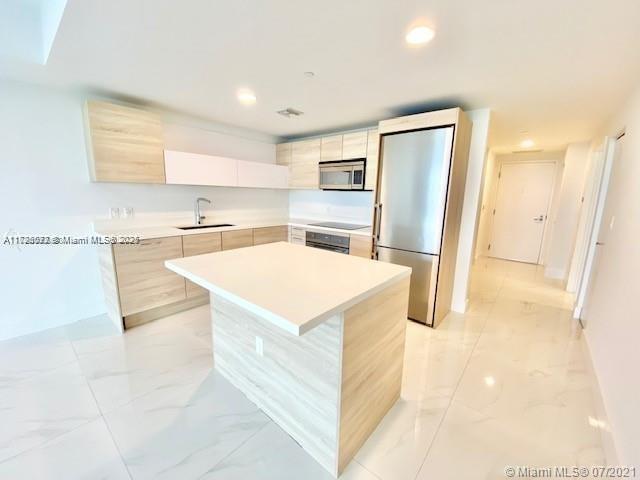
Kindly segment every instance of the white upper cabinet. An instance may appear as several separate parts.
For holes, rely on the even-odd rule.
[[[288,188],[289,176],[289,167],[284,165],[278,165],[263,163],[237,160],[238,174],[238,186],[243,187],[266,188]]]
[[[237,186],[238,182],[237,160],[231,158],[184,152],[165,150],[165,175],[167,184],[205,185],[226,186]]]
[[[224,157],[175,151],[165,150],[164,154],[166,178],[166,184],[204,185],[240,187],[267,188],[288,188],[288,167],[279,165],[247,161]]]

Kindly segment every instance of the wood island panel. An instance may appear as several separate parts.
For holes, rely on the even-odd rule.
[[[401,388],[408,305],[409,279],[407,278],[347,310],[344,314],[339,444],[339,454],[337,472],[341,473],[400,395]]]
[[[292,335],[243,308],[220,297],[211,294],[211,310],[214,362],[215,368],[288,433],[314,458],[329,471],[335,474],[339,393],[340,355],[342,328],[342,318],[339,314],[301,336]],[[261,357],[256,351],[256,337],[262,338],[264,352]]]
[[[372,237],[359,235],[350,235],[349,254],[352,255],[361,257],[371,259],[372,247]]]

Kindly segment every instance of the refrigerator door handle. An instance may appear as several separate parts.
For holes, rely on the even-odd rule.
[[[383,204],[379,203],[374,205],[375,213],[374,235],[374,236],[377,240],[379,240],[380,236],[381,214],[382,209],[382,205]]]

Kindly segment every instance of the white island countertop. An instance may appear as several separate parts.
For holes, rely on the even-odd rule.
[[[409,276],[411,272],[410,268],[283,242],[268,244],[165,261],[166,267],[208,290],[240,306],[295,335],[301,335],[335,315],[360,302],[364,299]]]

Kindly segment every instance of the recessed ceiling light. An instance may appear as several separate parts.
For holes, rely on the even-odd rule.
[[[490,387],[494,386],[496,382],[494,377],[492,376],[486,376],[484,379],[485,384],[489,387]]]
[[[405,38],[407,43],[411,45],[420,45],[424,44],[428,42],[434,38],[435,34],[434,30],[426,26],[422,25],[423,26],[417,26],[413,28],[407,33]]]
[[[535,144],[533,140],[529,139],[524,139],[520,144],[521,147],[524,148],[530,148],[534,146]]]
[[[257,99],[256,98],[255,94],[250,90],[246,89],[242,89],[238,90],[237,95],[238,101],[244,105],[251,105],[255,104]]]

